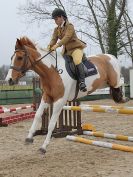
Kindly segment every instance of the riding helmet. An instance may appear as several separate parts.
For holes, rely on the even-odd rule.
[[[57,17],[63,16],[63,17],[67,18],[66,12],[63,10],[59,8],[58,8],[54,9],[54,11],[52,13],[52,19],[56,18]]]

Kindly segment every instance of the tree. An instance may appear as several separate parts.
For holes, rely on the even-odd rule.
[[[123,34],[125,31],[125,35],[126,37],[125,38],[121,38],[121,43],[123,48],[124,47],[127,54],[131,57],[133,63],[133,24],[128,14],[126,12],[124,15],[124,19],[125,29],[122,30],[124,31]]]
[[[108,53],[110,53],[116,56],[117,58],[117,53],[119,52],[118,47],[119,44],[120,46],[120,43],[118,43],[119,37],[117,34],[119,33],[119,31],[121,23],[121,19],[124,13],[125,5],[126,0],[125,2],[125,0],[121,1],[121,5],[119,14],[117,16],[116,7],[117,0],[111,0],[110,5],[108,2],[107,9],[107,32],[108,40],[107,38],[108,48]]]
[[[117,55],[126,54],[133,58],[133,52],[132,48],[133,38],[133,33],[131,33],[132,25],[132,21],[128,13],[127,8],[127,0],[88,0],[84,1],[76,0],[41,0],[36,3],[30,0],[29,0],[27,5],[22,6],[18,9],[20,9],[21,14],[28,16],[28,23],[32,23],[36,22],[41,23],[51,18],[51,11],[56,7],[64,9],[67,13],[69,18],[73,21],[75,21],[76,30],[81,33],[84,38],[96,44],[100,47],[102,53],[109,53],[115,55],[117,58]],[[48,32],[50,30],[47,28]]]
[[[9,68],[9,66],[4,65],[0,67],[0,80],[4,80],[6,78]]]

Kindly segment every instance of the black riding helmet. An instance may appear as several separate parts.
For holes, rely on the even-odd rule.
[[[57,17],[63,16],[63,17],[67,18],[66,12],[63,10],[59,8],[58,8],[54,9],[54,11],[52,13],[52,19],[56,18]]]

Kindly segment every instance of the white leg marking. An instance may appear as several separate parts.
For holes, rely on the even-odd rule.
[[[42,99],[38,109],[36,113],[31,127],[29,131],[29,133],[27,137],[27,138],[31,138],[29,139],[33,138],[33,134],[34,134],[37,128],[39,121],[41,120],[44,109],[48,107],[49,105],[49,104],[44,102],[43,99]]]
[[[54,103],[53,108],[53,113],[50,120],[48,128],[48,132],[45,140],[42,146],[43,147],[41,148],[46,150],[46,148],[48,145],[50,141],[52,133],[55,127],[55,125],[62,109],[66,102],[66,100],[61,99],[59,100],[58,101]]]

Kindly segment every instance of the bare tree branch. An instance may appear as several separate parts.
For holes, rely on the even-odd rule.
[[[119,24],[121,19],[123,15],[124,9],[125,11],[126,0],[123,0],[122,2],[121,9],[120,13],[117,19],[117,23]]]
[[[94,19],[96,24],[96,28],[98,35],[101,48],[102,52],[105,53],[105,50],[103,45],[102,38],[99,26],[97,18],[93,9],[89,0],[87,0],[88,4],[90,8]]]
[[[26,0],[29,2],[25,6],[21,6],[19,14],[25,16],[28,23],[37,23],[42,25],[42,21],[44,24],[49,22],[47,20],[51,19],[51,13],[54,8],[61,8],[65,10],[70,20],[74,21],[75,25],[77,31],[83,34],[85,37],[99,45],[103,53],[108,52],[116,55],[125,52],[131,56],[132,56],[133,32],[133,23],[126,9],[127,0],[88,0],[84,1],[78,0],[39,0],[34,2],[31,0]],[[49,27],[42,32],[44,33],[48,33]]]

